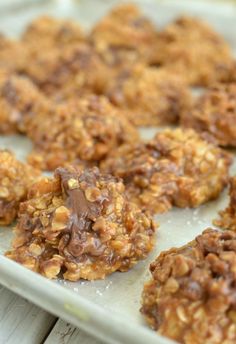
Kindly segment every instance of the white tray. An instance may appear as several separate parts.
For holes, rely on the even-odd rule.
[[[12,233],[10,228],[0,228],[0,283],[43,308],[92,334],[109,343],[131,343],[139,344],[148,343],[171,343],[171,341],[150,330],[145,324],[139,312],[140,304],[140,297],[144,282],[150,278],[148,268],[150,263],[160,252],[173,246],[179,246],[191,240],[205,228],[211,225],[211,220],[217,216],[217,211],[225,206],[227,202],[227,193],[225,190],[218,200],[207,204],[195,210],[175,208],[167,214],[157,216],[160,226],[157,236],[157,243],[153,253],[145,261],[141,262],[128,272],[124,273],[114,273],[103,281],[87,282],[83,281],[79,282],[50,281],[5,258],[3,254],[10,246]],[[202,17],[212,24],[230,43],[236,49],[236,6],[232,3],[226,3],[190,0],[171,0],[159,1],[136,1],[157,25],[161,26],[178,15],[184,13]],[[41,13],[46,13],[58,16],[77,18],[84,25],[88,27],[118,1],[93,0],[67,1],[57,1],[46,1],[43,5],[32,5],[19,9],[13,16],[11,11],[4,10],[4,17],[0,17],[0,30],[12,35],[17,35],[30,20]],[[0,137],[0,148],[6,147],[15,151],[18,158],[23,160],[31,148],[30,142],[25,138],[17,136],[10,137]],[[151,137],[155,130],[150,129],[141,132],[146,138]],[[236,168],[232,167],[232,174],[236,172]]]

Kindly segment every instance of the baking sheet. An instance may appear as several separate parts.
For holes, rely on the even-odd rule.
[[[9,247],[12,233],[10,228],[0,228],[0,283],[30,300],[38,305],[97,336],[105,342],[112,343],[171,343],[171,341],[160,336],[148,329],[139,313],[140,303],[140,297],[144,282],[149,279],[148,265],[160,252],[173,246],[179,246],[191,240],[211,224],[212,219],[216,217],[218,210],[224,208],[227,203],[227,191],[225,190],[217,201],[211,202],[196,209],[179,209],[175,208],[166,214],[155,216],[160,226],[157,236],[157,244],[153,252],[145,261],[141,262],[128,272],[124,273],[115,273],[103,281],[85,282],[50,281],[20,266],[2,256]],[[143,1],[136,1],[144,11],[160,27],[180,14],[190,14],[204,18],[218,30],[236,50],[236,6],[232,3],[214,2],[214,7],[211,1],[170,0],[160,1],[155,0]],[[61,17],[68,17],[75,18],[87,28],[97,20],[118,1],[112,0],[54,1],[56,0],[36,5],[21,6],[14,15],[12,9],[4,10],[4,16],[0,18],[0,31],[5,31],[8,35],[17,36],[29,21],[40,14],[45,13]],[[0,148],[6,147],[14,150],[19,159],[24,160],[31,147],[30,140],[20,136],[0,137]],[[143,138],[151,138],[157,129],[147,129],[142,131]],[[231,170],[232,174],[236,173],[235,163]]]

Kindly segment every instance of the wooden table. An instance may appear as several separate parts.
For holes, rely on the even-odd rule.
[[[0,285],[0,344],[39,344],[43,343],[48,344],[104,344],[89,336],[77,328],[50,314],[10,291]]]

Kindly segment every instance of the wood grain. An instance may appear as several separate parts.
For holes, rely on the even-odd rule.
[[[47,336],[56,321],[56,318],[45,311],[32,304],[1,286],[0,287],[0,344],[37,344],[42,343]]]
[[[100,341],[99,341],[88,335],[79,329],[69,324],[60,319],[59,319],[44,343],[45,344],[105,344]]]

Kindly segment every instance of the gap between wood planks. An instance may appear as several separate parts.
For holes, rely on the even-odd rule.
[[[59,320],[54,316],[36,306],[0,285],[0,344],[49,344],[104,344],[71,325],[60,319]]]
[[[48,336],[44,343],[45,344],[105,344],[100,341],[99,341],[85,333],[81,330],[68,323],[67,323],[61,319],[59,319],[49,335]]]
[[[5,288],[0,285],[0,344],[37,344],[42,343],[45,337],[50,331],[58,319],[36,306]]]

